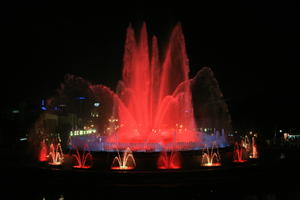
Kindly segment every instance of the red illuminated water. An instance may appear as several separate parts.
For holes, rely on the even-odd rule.
[[[245,158],[245,155],[244,154],[246,153],[244,148],[236,142],[234,147],[233,158],[233,162],[238,163],[243,163],[247,161]]]
[[[252,142],[251,147],[252,145],[252,150],[249,157],[252,159],[256,159],[260,156],[258,156],[257,146],[255,141],[255,137],[252,137]]]
[[[48,164],[51,165],[60,165],[62,164],[64,159],[62,149],[60,143],[56,144],[58,145],[51,144],[50,147],[50,152],[48,156],[49,156],[49,160]]]
[[[48,151],[47,146],[45,142],[46,141],[42,141],[40,145],[39,160],[40,162],[44,162],[48,160]]]
[[[144,23],[138,35],[131,26],[128,27],[125,47],[124,51],[122,80],[118,84],[117,94],[113,94],[114,104],[115,108],[113,117],[118,120],[118,127],[107,141],[119,144],[125,144],[133,150],[145,149],[146,146],[136,144],[156,143],[162,145],[173,143],[186,143],[199,142],[199,137],[196,136],[194,114],[191,100],[190,81],[188,76],[189,70],[189,66],[188,59],[185,47],[185,42],[180,23],[175,27],[172,32],[162,60],[158,48],[158,43],[155,36],[152,36],[151,45],[149,45],[147,30]],[[113,93],[103,86],[103,88],[108,93]]]
[[[86,169],[91,168],[92,162],[93,160],[92,155],[88,150],[87,152],[87,147],[80,153],[77,147],[76,150],[76,154],[71,155],[76,159],[77,165],[72,166],[75,168],[79,168]]]
[[[169,153],[164,151],[162,152],[161,152],[157,162],[157,165],[158,169],[180,169],[181,167],[181,161],[179,152],[173,152],[173,151]]]

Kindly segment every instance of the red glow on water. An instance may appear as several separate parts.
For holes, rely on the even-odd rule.
[[[61,162],[50,162],[48,163],[49,165],[58,166],[62,164],[62,162]]]
[[[72,167],[75,168],[87,169],[91,168],[91,166],[87,166],[77,165]]]
[[[206,163],[201,165],[207,167],[212,167],[221,166],[221,163],[217,162],[215,163]]]
[[[43,141],[41,143],[41,148],[39,154],[39,160],[40,162],[44,162],[48,160],[48,151],[46,143]]]
[[[248,161],[246,160],[235,160],[232,162],[239,163],[243,163]]]
[[[157,168],[160,169],[180,169],[181,167],[181,161],[179,152],[170,152],[172,153],[165,152],[161,152],[157,162]]]
[[[110,168],[113,170],[130,170],[134,169],[134,167],[124,166],[115,166]]]
[[[128,144],[132,150],[146,149],[146,146],[132,144],[151,143],[155,143],[163,145],[174,143],[184,143],[199,142],[199,138],[196,136],[194,114],[191,99],[190,83],[188,75],[189,73],[189,67],[184,38],[180,23],[173,30],[166,49],[163,62],[159,57],[158,44],[155,35],[152,39],[152,46],[149,48],[148,34],[144,23],[138,36],[130,25],[128,28],[123,61],[123,68],[122,81],[119,82],[118,93],[113,95],[116,107],[114,118],[118,119],[118,128],[108,141],[118,144]],[[121,145],[117,148],[122,149]]]

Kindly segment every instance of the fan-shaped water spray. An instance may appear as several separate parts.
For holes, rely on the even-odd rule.
[[[214,143],[211,148],[211,149],[207,147],[202,151],[201,164],[203,166],[208,167],[221,166],[221,158],[218,149]]]
[[[245,148],[241,145],[243,144],[239,144],[237,141],[234,146],[233,157],[233,162],[238,163],[242,163],[247,162],[247,159],[245,153],[246,155],[246,151]]]
[[[63,162],[64,158],[62,150],[60,143],[56,144],[58,145],[51,144],[50,147],[50,152],[48,156],[49,156],[49,165],[61,165]]]
[[[132,152],[130,149],[131,148],[126,148],[125,152],[124,150],[122,157],[118,151],[118,154],[113,160],[111,168],[113,170],[130,170],[135,168],[136,167],[136,163]]]
[[[162,151],[158,159],[157,164],[158,169],[180,169],[181,167],[181,163],[180,154],[181,153],[172,151],[170,152]]]
[[[88,149],[87,144],[84,149],[81,150],[83,151],[79,151],[78,147],[77,149],[76,147],[76,153],[71,155],[75,158],[75,159],[77,163],[77,164],[72,167],[77,168],[87,169],[91,167],[92,165],[93,158],[92,155]]]

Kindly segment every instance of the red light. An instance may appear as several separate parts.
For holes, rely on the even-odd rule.
[[[75,168],[79,168],[86,169],[91,168],[92,162],[93,160],[92,155],[88,150],[87,152],[87,147],[86,145],[84,150],[83,148],[83,152],[80,153],[78,149],[76,147],[76,154],[71,155],[76,159],[77,165],[73,166]]]
[[[169,153],[165,152],[161,152],[157,162],[157,165],[158,169],[180,169],[181,167],[181,161],[179,152],[173,152]]]
[[[114,166],[116,167],[111,167],[112,170],[130,170],[134,169],[134,167],[122,166]]]
[[[39,155],[39,160],[40,162],[44,162],[48,160],[48,153],[47,146],[44,141],[42,141],[40,146],[41,146],[40,152]]]
[[[137,144],[150,143],[162,144],[183,143],[199,142],[199,138],[196,135],[196,129],[192,104],[189,77],[189,68],[183,33],[180,24],[173,29],[166,51],[163,62],[160,62],[157,40],[154,36],[152,40],[152,49],[148,45],[148,36],[145,23],[137,38],[135,32],[131,26],[128,27],[124,56],[123,77],[119,89],[119,93],[115,94],[103,87],[107,93],[112,93],[113,99],[117,109],[115,119],[118,119],[118,129],[108,127],[114,130],[108,141],[115,142],[118,149],[122,149],[123,144],[128,144],[132,150],[145,150],[146,146]]]
[[[243,163],[248,161],[244,159],[245,156],[243,155],[245,152],[244,148],[236,142],[235,145],[233,155],[233,160],[234,158],[233,162],[238,163]]]

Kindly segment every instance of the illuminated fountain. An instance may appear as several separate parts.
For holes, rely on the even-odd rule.
[[[133,155],[132,150],[131,152],[130,148],[126,148],[126,149],[123,153],[123,154],[122,158],[119,152],[118,153],[118,154],[113,160],[111,168],[113,170],[130,170],[135,168],[136,167],[136,163],[134,158]]]
[[[76,154],[72,154],[72,156],[76,159],[77,163],[78,164],[72,167],[76,168],[80,168],[85,169],[91,168],[93,159],[92,156],[92,155],[87,149],[87,145],[86,148],[79,152],[78,148],[76,148]]]
[[[233,162],[238,163],[243,163],[247,161],[247,159],[245,159],[246,155],[245,156],[246,152],[246,151],[244,147],[237,142],[236,142],[234,146],[233,157]]]
[[[207,146],[205,149],[203,149],[201,160],[201,165],[207,167],[221,166],[221,158],[217,147],[214,146],[216,145],[213,145],[210,150]]]
[[[60,165],[62,164],[64,159],[62,149],[60,144],[59,142],[56,146],[53,144],[50,145],[50,152],[48,156],[49,157],[49,161],[48,164],[51,165]]]
[[[246,136],[242,138],[241,143],[241,147],[245,149],[246,152],[250,152],[251,150],[251,143],[247,135]]]
[[[184,37],[180,25],[177,25],[172,32],[170,38],[163,61],[160,61],[157,40],[155,36],[152,39],[152,46],[149,48],[148,34],[144,23],[138,36],[130,25],[128,28],[123,62],[123,79],[119,82],[117,92],[113,97],[115,105],[114,116],[122,126],[107,140],[122,149],[127,146],[134,150],[144,150],[145,146],[143,143],[167,145],[176,138],[176,143],[194,143],[202,140],[196,136],[196,130],[191,99],[190,83],[188,75],[189,71],[188,59],[186,54]],[[187,129],[183,134],[177,134],[176,129],[176,124],[180,124]]]
[[[255,137],[252,137],[252,141],[251,148],[252,146],[251,152],[249,156],[249,158],[253,159],[257,159],[258,157],[257,146],[255,141]]]
[[[224,123],[230,124],[229,113],[221,91],[211,69],[206,67],[200,70],[194,78],[189,79],[189,64],[181,25],[177,24],[172,31],[163,54],[159,51],[157,37],[153,36],[150,40],[144,23],[139,31],[135,31],[130,24],[127,30],[124,52],[122,78],[118,83],[115,91],[103,85],[94,85],[82,78],[72,75],[68,75],[55,96],[43,102],[42,110],[44,114],[36,127],[36,132],[31,137],[32,142],[36,137],[39,142],[46,137],[50,141],[58,137],[64,149],[76,150],[74,157],[79,164],[73,167],[88,168],[86,162],[93,159],[89,152],[80,152],[73,147],[76,146],[82,150],[87,143],[91,152],[115,152],[116,150],[124,152],[122,156],[118,153],[112,164],[112,169],[134,169],[135,161],[131,151],[150,152],[161,152],[157,162],[157,167],[161,169],[176,169],[181,168],[180,151],[192,151],[207,148],[207,153],[202,156],[203,165],[210,165],[214,166],[221,165],[218,152],[209,152],[214,151],[213,142],[220,148],[226,147],[228,143],[225,131],[230,130],[230,126],[223,126]],[[57,153],[57,149],[52,145],[50,152],[52,165],[62,163],[62,154]],[[48,126],[44,126],[47,121],[51,122],[51,130],[47,130]],[[64,120],[63,124],[58,122]],[[52,123],[55,119],[57,123]]]
[[[39,160],[41,162],[49,161],[48,160],[48,151],[47,146],[44,140],[43,140],[40,145]]]
[[[157,161],[157,168],[160,169],[180,169],[181,167],[181,163],[180,154],[181,153],[172,151],[170,152],[162,151]]]

